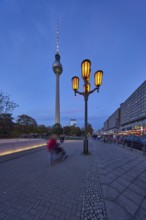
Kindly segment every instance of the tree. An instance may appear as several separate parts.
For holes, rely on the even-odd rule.
[[[88,135],[92,136],[93,132],[93,130],[92,125],[88,123],[87,126],[87,131]]]
[[[93,130],[92,125],[88,123],[87,126],[87,134],[91,136],[92,136],[93,132]],[[85,128],[81,128],[81,133],[83,137],[85,134]]]
[[[29,126],[30,125],[37,126],[37,122],[35,121],[36,120],[31,117],[27,115],[23,114],[21,115],[19,115],[17,121],[18,124]]]
[[[48,130],[45,125],[38,125],[37,130],[38,135],[39,134],[43,134],[48,132]]]
[[[12,101],[11,101],[9,96],[8,95],[4,95],[1,91],[0,94],[0,114],[6,114],[11,113],[17,106],[18,108],[18,105]]]
[[[85,136],[85,128],[83,126],[81,129],[81,136]]]
[[[37,122],[31,117],[27,115],[23,114],[21,115],[19,115],[17,121],[17,126],[21,134],[25,134],[36,133],[37,131]]]
[[[76,127],[76,136],[81,136],[81,129],[78,127]]]
[[[38,125],[37,128],[37,137],[39,134],[39,137],[43,138],[47,138],[49,130],[48,129],[45,125]]]
[[[51,126],[47,126],[46,128],[47,128],[46,138],[47,138],[52,134],[51,130],[52,130]]]
[[[13,119],[11,114],[0,114],[0,138],[6,138],[11,137],[13,129],[13,124],[14,126],[13,120],[12,122]]]
[[[81,131],[79,127],[74,126],[70,126],[70,135],[76,136],[80,136],[81,135]]]
[[[11,137],[13,131],[14,125],[13,121],[12,121],[13,119],[11,113],[17,106],[18,108],[18,105],[12,101],[11,101],[9,96],[8,95],[4,95],[1,91],[0,93],[0,137],[6,138],[7,137]]]
[[[66,135],[81,136],[81,131],[79,127],[73,126],[66,126],[64,127],[63,128],[63,133]]]
[[[21,131],[20,126],[16,123],[14,123],[13,126],[13,130],[11,134],[12,134],[12,137],[16,137],[14,138],[20,137],[21,133]]]
[[[65,135],[69,135],[70,133],[70,126],[64,126],[63,128],[63,132]]]
[[[56,135],[60,136],[63,132],[62,126],[58,123],[57,123],[53,125],[51,132],[52,134],[56,134]]]

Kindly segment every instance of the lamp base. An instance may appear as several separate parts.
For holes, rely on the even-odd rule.
[[[83,153],[86,154],[88,154],[88,140],[86,139],[84,139],[84,149]]]

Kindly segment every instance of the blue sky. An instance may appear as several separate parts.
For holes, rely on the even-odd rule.
[[[56,21],[58,16],[60,25],[59,50],[63,67],[63,72],[60,78],[60,104],[61,122],[62,126],[69,125],[72,118],[77,119],[77,125],[81,127],[84,126],[84,99],[81,95],[74,96],[71,85],[71,78],[75,75],[80,76],[80,91],[83,91],[83,83],[81,77],[81,61],[87,58],[91,60],[91,87],[94,88],[94,74],[96,70],[101,69],[104,71],[103,83],[98,94],[96,92],[89,97],[88,106],[88,120],[95,129],[101,128],[104,122],[134,91],[146,78],[146,0],[81,0],[77,1],[61,0],[0,0],[0,90],[4,93],[10,95],[11,99],[16,102],[19,106],[13,113],[15,120],[19,114],[27,114],[35,119],[38,124],[53,125],[55,121],[55,76],[52,69],[52,65],[55,59],[56,45]]]

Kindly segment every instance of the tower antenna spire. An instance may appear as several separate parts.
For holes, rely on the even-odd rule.
[[[59,19],[57,17],[57,26],[56,39],[56,51],[59,55]]]

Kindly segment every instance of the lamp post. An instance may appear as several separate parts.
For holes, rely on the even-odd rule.
[[[75,76],[72,79],[72,88],[74,91],[76,96],[77,93],[84,96],[85,104],[85,134],[84,139],[83,152],[84,154],[88,154],[88,144],[87,131],[87,127],[88,109],[88,96],[95,91],[99,92],[99,87],[101,86],[102,82],[103,71],[101,70],[96,71],[94,75],[94,82],[96,87],[92,90],[90,90],[90,82],[89,84],[90,79],[91,65],[91,61],[87,59],[85,59],[81,64],[81,70],[82,78],[84,82],[84,87],[83,85],[84,90],[83,92],[79,92],[78,90],[79,86],[79,77]]]

